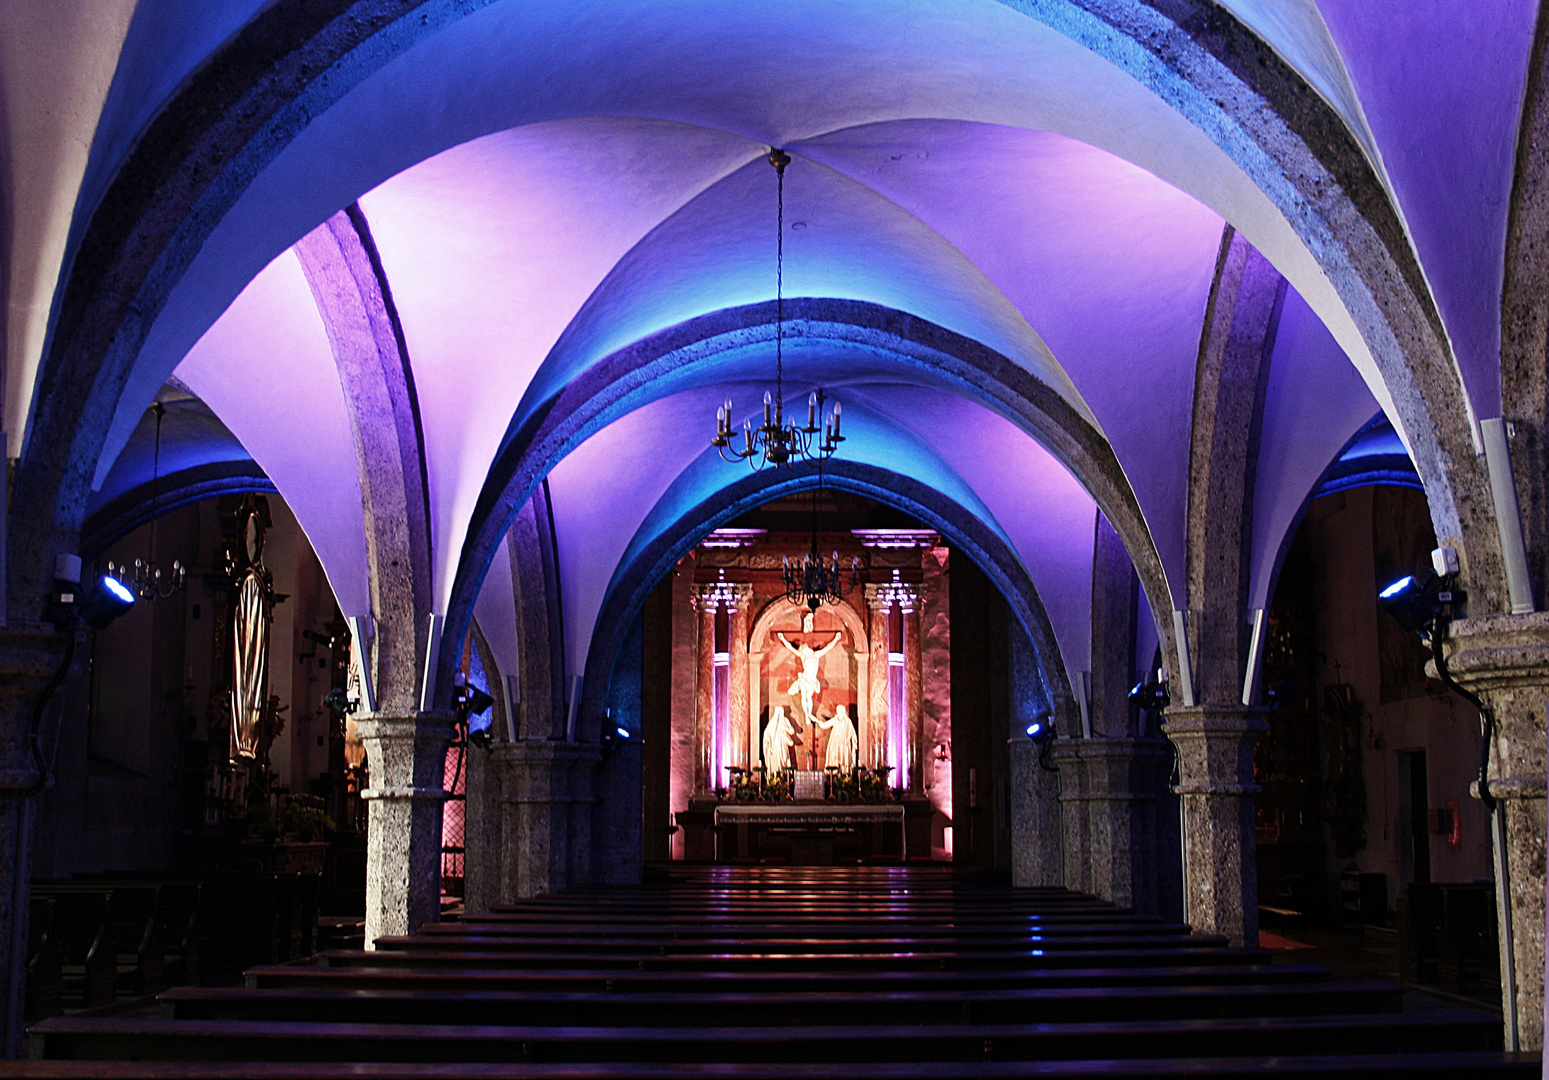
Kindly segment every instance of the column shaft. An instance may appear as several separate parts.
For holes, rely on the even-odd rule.
[[[1185,919],[1197,933],[1226,935],[1235,946],[1258,944],[1256,845],[1254,814],[1253,754],[1255,743],[1268,726],[1261,718],[1262,709],[1240,706],[1228,708],[1174,706],[1168,709],[1164,732],[1179,750],[1180,781],[1175,790],[1183,801],[1186,852]]]
[[[366,752],[370,787],[361,793],[368,805],[366,945],[372,949],[378,936],[406,934],[439,919],[444,763],[446,748],[454,733],[450,718],[422,713],[404,717],[374,716],[357,726]]]
[[[1157,881],[1156,791],[1172,756],[1166,743],[1159,739],[1092,738],[1061,741],[1053,755],[1061,768],[1061,798],[1067,847],[1066,871],[1068,884],[1119,905],[1132,907],[1141,914],[1156,914],[1159,904]]]
[[[1489,757],[1489,787],[1504,818],[1504,828],[1492,829],[1498,865],[1504,865],[1507,882],[1496,884],[1508,902],[1498,907],[1508,924],[1500,934],[1502,979],[1513,969],[1519,1045],[1524,1050],[1542,1050],[1545,958],[1546,810],[1546,768],[1549,764],[1549,740],[1545,740],[1549,706],[1549,613],[1458,620],[1451,624],[1446,644],[1449,670],[1457,681],[1479,696],[1495,713],[1496,728]],[[1509,939],[1513,954],[1504,953]]]
[[[29,746],[30,717],[38,699],[62,659],[66,639],[43,625],[22,628],[0,628],[0,923],[8,932],[0,937],[0,1008],[4,1026],[0,1055],[8,1059],[22,1055],[26,967],[29,936],[31,849],[34,828],[33,799],[39,779]]]
[[[498,779],[504,824],[505,862],[511,896],[522,898],[560,891],[590,879],[590,839],[595,771],[601,755],[598,745],[531,740],[498,745],[491,751],[491,767]]]

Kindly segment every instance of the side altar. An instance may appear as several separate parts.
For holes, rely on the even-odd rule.
[[[946,549],[933,531],[922,529],[871,529],[824,536],[825,555],[856,568],[861,583],[847,595],[810,611],[787,600],[781,570],[786,559],[801,557],[812,537],[743,528],[717,530],[680,562],[673,586],[672,729],[670,800],[673,857],[699,861],[762,861],[801,864],[950,857],[952,815],[949,630]]]

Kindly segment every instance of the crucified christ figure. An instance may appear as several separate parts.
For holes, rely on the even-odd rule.
[[[818,673],[820,660],[839,642],[842,632],[835,632],[832,640],[819,651],[804,643],[794,647],[782,632],[776,635],[784,647],[798,659],[802,669],[788,688],[787,694],[799,697],[805,722],[813,722],[813,698],[821,689]]]

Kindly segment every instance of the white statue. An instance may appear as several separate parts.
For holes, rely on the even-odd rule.
[[[844,704],[840,704],[835,715],[827,720],[816,720],[815,725],[829,731],[825,757],[825,768],[852,769],[856,763],[858,748],[858,734]]]
[[[840,641],[841,633],[836,631],[831,641],[819,651],[804,643],[794,647],[782,632],[776,635],[784,647],[797,657],[802,669],[786,691],[791,697],[799,697],[805,721],[811,724],[815,719],[812,708],[813,698],[822,690],[818,674],[820,660]]]
[[[784,706],[775,706],[763,734],[762,755],[767,777],[787,767],[794,742],[794,729],[786,713]]]

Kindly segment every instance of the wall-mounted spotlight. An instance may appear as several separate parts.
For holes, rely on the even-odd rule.
[[[457,687],[454,705],[458,712],[466,716],[475,716],[488,710],[494,703],[493,697],[477,687],[469,685],[462,685]]]
[[[1390,584],[1380,592],[1378,598],[1380,606],[1397,620],[1402,628],[1408,632],[1425,631],[1443,612],[1443,606],[1455,600],[1454,592],[1443,587],[1446,581],[1433,571],[1428,571],[1423,578],[1407,575]]]
[[[328,692],[324,697],[322,703],[327,710],[337,716],[342,717],[354,714],[359,706],[359,702],[350,698],[347,691],[341,687],[336,687]]]
[[[632,737],[630,731],[622,725],[614,724],[610,730],[605,730],[600,741],[603,754],[606,757],[621,746],[629,742]]]
[[[467,722],[468,742],[487,751],[491,748],[493,741],[492,726],[493,716],[480,716],[489,711],[494,702],[493,696],[477,687],[464,683],[458,683],[453,701],[458,714]]]
[[[1165,683],[1158,680],[1140,683],[1130,690],[1127,699],[1143,711],[1150,712],[1159,716],[1170,704],[1170,698]]]
[[[114,576],[103,575],[79,601],[76,607],[81,619],[96,630],[104,629],[131,608],[135,602],[134,593]],[[71,594],[63,593],[62,600]]]
[[[1040,742],[1053,739],[1056,734],[1053,718],[1047,715],[1040,715],[1026,724],[1024,732],[1027,737],[1036,742]]]

